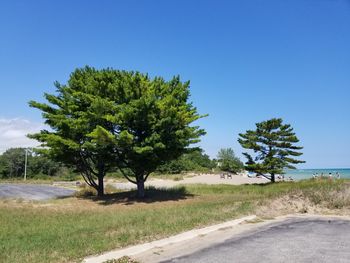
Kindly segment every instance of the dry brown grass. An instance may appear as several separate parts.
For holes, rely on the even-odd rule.
[[[325,188],[316,190],[314,189],[310,189],[302,191],[300,190],[295,191],[291,194],[287,194],[275,199],[270,202],[266,202],[257,209],[256,214],[261,217],[267,218],[271,218],[283,215],[298,213],[325,214],[350,215],[350,187],[344,185],[336,189],[329,189]]]

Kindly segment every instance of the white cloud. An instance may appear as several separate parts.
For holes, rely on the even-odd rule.
[[[39,123],[35,123],[25,119],[19,118],[10,119],[0,118],[0,153],[4,152],[7,149],[14,147],[35,147],[40,144],[35,140],[30,139],[25,136],[31,133],[35,133],[45,128],[43,124]]]

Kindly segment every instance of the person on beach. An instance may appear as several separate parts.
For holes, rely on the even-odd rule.
[[[336,173],[336,178],[339,179],[340,179],[340,175],[337,171]]]
[[[330,180],[334,179],[333,178],[333,176],[331,172],[330,171],[329,175],[328,175]]]

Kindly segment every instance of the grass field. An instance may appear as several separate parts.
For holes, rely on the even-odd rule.
[[[269,199],[279,203],[280,198],[286,197],[306,200],[310,205],[322,207],[331,211],[337,211],[350,208],[350,189],[349,181],[342,180],[334,181],[323,180],[319,181],[310,180],[292,183],[280,183],[264,185],[244,185],[238,186],[218,185],[214,186],[202,185],[194,185],[165,190],[149,189],[145,200],[139,201],[133,197],[135,192],[123,192],[112,194],[101,200],[90,198],[70,198],[44,202],[0,201],[0,262],[79,262],[83,257],[116,248],[161,238],[194,228],[228,220],[260,211],[261,216],[270,216],[260,208],[269,206]],[[308,212],[304,210],[295,212]]]

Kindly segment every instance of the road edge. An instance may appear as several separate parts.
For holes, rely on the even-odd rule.
[[[104,262],[108,260],[116,259],[120,258],[124,256],[132,256],[149,250],[158,247],[164,246],[189,240],[202,235],[205,235],[218,230],[235,226],[247,221],[256,219],[256,215],[251,215],[222,223],[198,229],[191,230],[166,238],[138,245],[127,247],[126,248],[109,251],[102,254],[98,255],[91,256],[84,258],[82,262],[87,263],[100,263]]]

